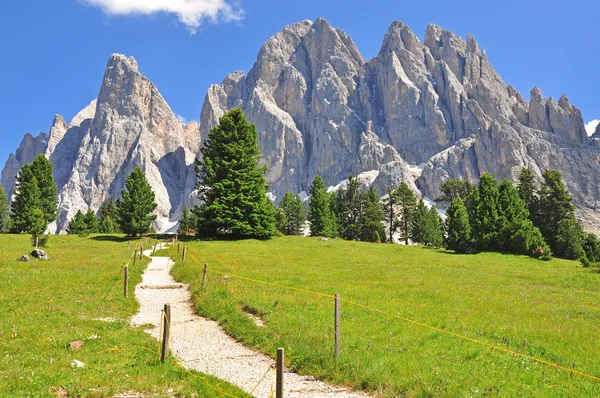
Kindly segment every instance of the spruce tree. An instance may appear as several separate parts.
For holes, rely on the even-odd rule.
[[[423,200],[424,199],[420,199],[416,207],[413,217],[412,221],[411,236],[411,240],[416,243],[426,244],[427,238],[428,221],[429,215],[429,211]]]
[[[388,186],[386,189],[386,196],[383,201],[383,205],[384,215],[386,221],[388,234],[388,243],[394,243],[393,234],[397,231],[398,225],[396,210],[397,202],[392,188]]]
[[[119,227],[117,223],[117,211],[114,199],[112,196],[101,206],[99,213],[100,216],[98,228],[98,232],[108,234],[112,234],[120,232]]]
[[[386,233],[385,228],[382,222],[384,217],[381,201],[374,187],[372,185],[364,196],[364,202],[360,225],[360,240],[368,242],[385,242],[386,238]]]
[[[85,213],[84,220],[86,226],[87,232],[86,230],[87,234],[90,234],[97,233],[99,229],[99,223],[96,214],[92,209],[87,209],[89,210]]]
[[[446,203],[450,204],[454,199],[459,198],[466,204],[473,186],[469,181],[464,181],[458,177],[454,179],[450,179],[445,181],[440,185],[439,189],[441,193],[440,197],[436,199],[436,202]]]
[[[0,233],[8,232],[9,222],[10,208],[8,204],[8,198],[1,184],[0,187]]]
[[[69,221],[67,229],[67,233],[70,234],[84,235],[87,229],[85,217],[84,213],[80,210],[78,210],[74,217]]]
[[[404,240],[406,245],[408,245],[411,234],[412,220],[417,203],[415,195],[405,182],[403,181],[398,188],[393,191],[399,208],[399,217],[400,219],[399,228],[401,236]]]
[[[37,180],[38,186],[40,190],[40,208],[43,212],[47,225],[57,219],[57,203],[58,189],[53,177],[53,166],[47,158],[42,153],[36,157],[32,163],[32,171]]]
[[[151,214],[156,208],[155,195],[144,174],[141,168],[135,168],[125,181],[126,189],[121,192],[122,199],[118,201],[116,205],[117,211],[117,221],[122,231],[128,235],[134,237],[146,233],[150,230],[152,222],[156,219],[156,216]]]
[[[498,240],[498,207],[499,193],[496,180],[489,173],[484,173],[481,177],[478,189],[478,198],[477,202],[471,204],[473,210],[470,218],[472,229],[473,239],[476,249],[483,251],[488,251],[501,250]]]
[[[310,230],[311,236],[319,236],[330,237],[334,236],[334,218],[330,202],[330,196],[327,192],[323,181],[321,177],[317,175],[314,179],[310,188],[309,189],[309,204],[308,219],[310,226]]]
[[[584,236],[583,230],[581,226],[574,216],[568,216],[558,221],[556,228],[556,235],[553,248],[552,249],[555,256],[567,259],[576,260],[585,255],[582,244],[582,239]]]
[[[472,251],[472,242],[471,229],[467,210],[461,198],[457,196],[451,203],[447,210],[446,229],[447,233],[446,242],[446,247],[451,250],[453,250],[457,253],[468,253]]]
[[[355,176],[350,176],[346,188],[341,188],[338,192],[336,216],[339,222],[339,233],[341,237],[347,240],[360,240],[361,232],[361,223],[364,201],[364,193],[361,187],[360,181]]]
[[[574,207],[572,204],[572,198],[563,182],[561,172],[554,170],[547,170],[542,175],[543,179],[541,186],[539,197],[539,228],[546,241],[549,243],[555,255],[561,258],[564,254],[562,248],[557,247],[559,231],[559,223],[564,220],[568,219],[563,226],[563,231],[573,228],[570,224],[574,219]],[[560,245],[566,247],[563,240]],[[562,238],[567,240],[567,237]]]
[[[234,238],[250,238],[267,239],[275,234],[275,213],[274,208],[267,198],[266,193],[265,167],[259,167],[260,151],[258,144],[258,136],[255,125],[248,122],[241,109],[237,108],[224,114],[219,120],[219,124],[212,128],[201,150],[204,159],[197,161],[198,187],[203,204],[194,209],[197,220],[197,233],[201,236],[212,236]]]
[[[534,225],[538,226],[539,199],[537,193],[537,189],[535,180],[535,176],[531,169],[527,168],[523,168],[519,176],[519,182],[517,188],[519,197],[524,201],[529,212],[529,218],[533,221]]]
[[[427,221],[427,233],[426,240],[425,244],[437,247],[443,246],[444,236],[444,227],[442,219],[436,208],[432,205],[429,210],[429,213]]]
[[[37,180],[33,173],[31,164],[24,164],[17,175],[14,192],[14,198],[11,207],[11,233],[17,233],[29,232],[31,226],[34,221],[34,210],[41,208],[40,199],[40,190],[38,186]]]
[[[596,236],[592,233],[588,233],[583,236],[582,245],[583,249],[589,262],[590,263],[586,265],[597,265],[600,261],[600,242]]]
[[[306,212],[300,196],[294,195],[290,192],[286,192],[279,204],[279,208],[281,216],[279,216],[280,227],[279,231],[286,235],[300,235],[305,221],[306,221]]]
[[[183,208],[181,216],[179,225],[179,229],[182,233],[189,234],[191,229],[194,227],[193,217],[192,213],[191,213],[188,208],[186,203]]]

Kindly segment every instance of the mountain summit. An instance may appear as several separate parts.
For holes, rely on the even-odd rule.
[[[403,22],[394,22],[387,31],[378,55],[366,61],[350,37],[323,19],[288,25],[263,45],[248,75],[238,70],[226,76],[221,84],[209,87],[201,112],[200,124],[181,125],[154,85],[139,72],[135,59],[116,54],[109,59],[98,99],[83,110],[69,125],[57,115],[48,134],[26,135],[15,155],[11,155],[2,173],[2,184],[10,194],[18,168],[39,153],[45,153],[55,166],[55,178],[59,186],[59,218],[55,230],[64,231],[68,219],[78,210],[97,209],[111,195],[118,197],[128,173],[135,167],[142,167],[157,196],[157,231],[167,230],[175,225],[184,203],[192,203],[195,184],[193,162],[203,141],[225,111],[240,106],[250,122],[256,124],[268,183],[274,196],[281,198],[286,191],[306,192],[315,175],[321,175],[327,185],[336,185],[350,174],[361,175],[382,193],[385,186],[405,182],[428,198],[437,198],[440,184],[447,179],[460,177],[476,183],[483,172],[514,181],[522,167],[530,167],[539,177],[546,168],[561,170],[581,217],[587,228],[600,230],[600,210],[596,210],[600,189],[600,131],[588,139],[580,111],[564,95],[558,100],[543,97],[541,90],[534,86],[527,101],[514,87],[506,84],[489,63],[487,55],[471,35],[464,39],[435,25],[428,25],[423,42]]]

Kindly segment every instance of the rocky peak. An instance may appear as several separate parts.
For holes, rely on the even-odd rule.
[[[83,121],[89,119],[93,119],[95,115],[96,111],[97,101],[95,98],[90,104],[83,109],[74,116],[69,125],[70,127],[79,126],[81,125]]]
[[[69,128],[69,127],[61,115],[55,115],[53,122],[50,129],[48,143],[46,150],[46,155],[49,156],[54,150],[56,146],[63,138]]]

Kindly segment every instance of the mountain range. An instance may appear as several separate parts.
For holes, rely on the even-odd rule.
[[[450,178],[463,178],[475,183],[483,172],[515,182],[522,167],[530,167],[538,177],[547,169],[560,169],[577,207],[577,214],[587,229],[600,232],[600,127],[588,138],[581,113],[564,94],[559,100],[544,97],[540,89],[534,86],[527,101],[514,87],[506,84],[489,63],[486,53],[472,36],[464,39],[435,25],[428,25],[423,42],[403,22],[394,22],[386,33],[379,53],[370,60],[364,59],[351,37],[322,19],[290,24],[264,43],[250,72],[235,71],[208,89],[200,115],[200,123],[182,124],[151,81],[139,72],[136,59],[117,54],[110,57],[98,97],[68,123],[57,114],[48,132],[35,137],[27,134],[2,171],[1,182],[10,196],[18,169],[42,152],[54,165],[54,174],[59,190],[59,216],[51,231],[61,233],[77,210],[98,209],[109,196],[119,197],[128,173],[141,166],[155,192],[158,205],[155,227],[159,232],[174,229],[184,204],[192,205],[196,202],[194,160],[199,157],[201,144],[226,110],[240,106],[257,129],[271,197],[275,201],[287,191],[305,194],[315,175],[320,175],[332,187],[352,174],[383,193],[386,186],[396,186],[403,180],[423,198],[437,198],[440,184]]]

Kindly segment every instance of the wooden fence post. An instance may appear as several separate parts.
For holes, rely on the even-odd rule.
[[[127,298],[128,296],[128,279],[129,277],[128,266],[125,266],[124,271],[124,297]]]
[[[133,266],[135,266],[137,257],[137,249],[134,250],[133,262]]]
[[[277,348],[276,372],[276,398],[284,398],[284,348]]]
[[[180,244],[181,243],[177,242],[177,254],[181,253],[180,252]]]
[[[140,254],[139,258],[141,262],[142,259],[143,251],[143,247],[141,247],[140,250]]]
[[[186,246],[184,246],[182,256],[182,262],[185,262],[186,254],[187,249]]]
[[[339,360],[341,347],[340,340],[340,294],[336,294],[335,297],[335,357],[336,361]]]
[[[164,309],[162,313],[163,319],[162,347],[161,354],[161,361],[164,362],[168,356],[170,347],[169,346],[170,333],[171,317],[171,313],[170,304],[165,304]]]
[[[208,264],[204,264],[204,268],[202,284],[202,288],[205,289],[206,285],[207,275]]]

